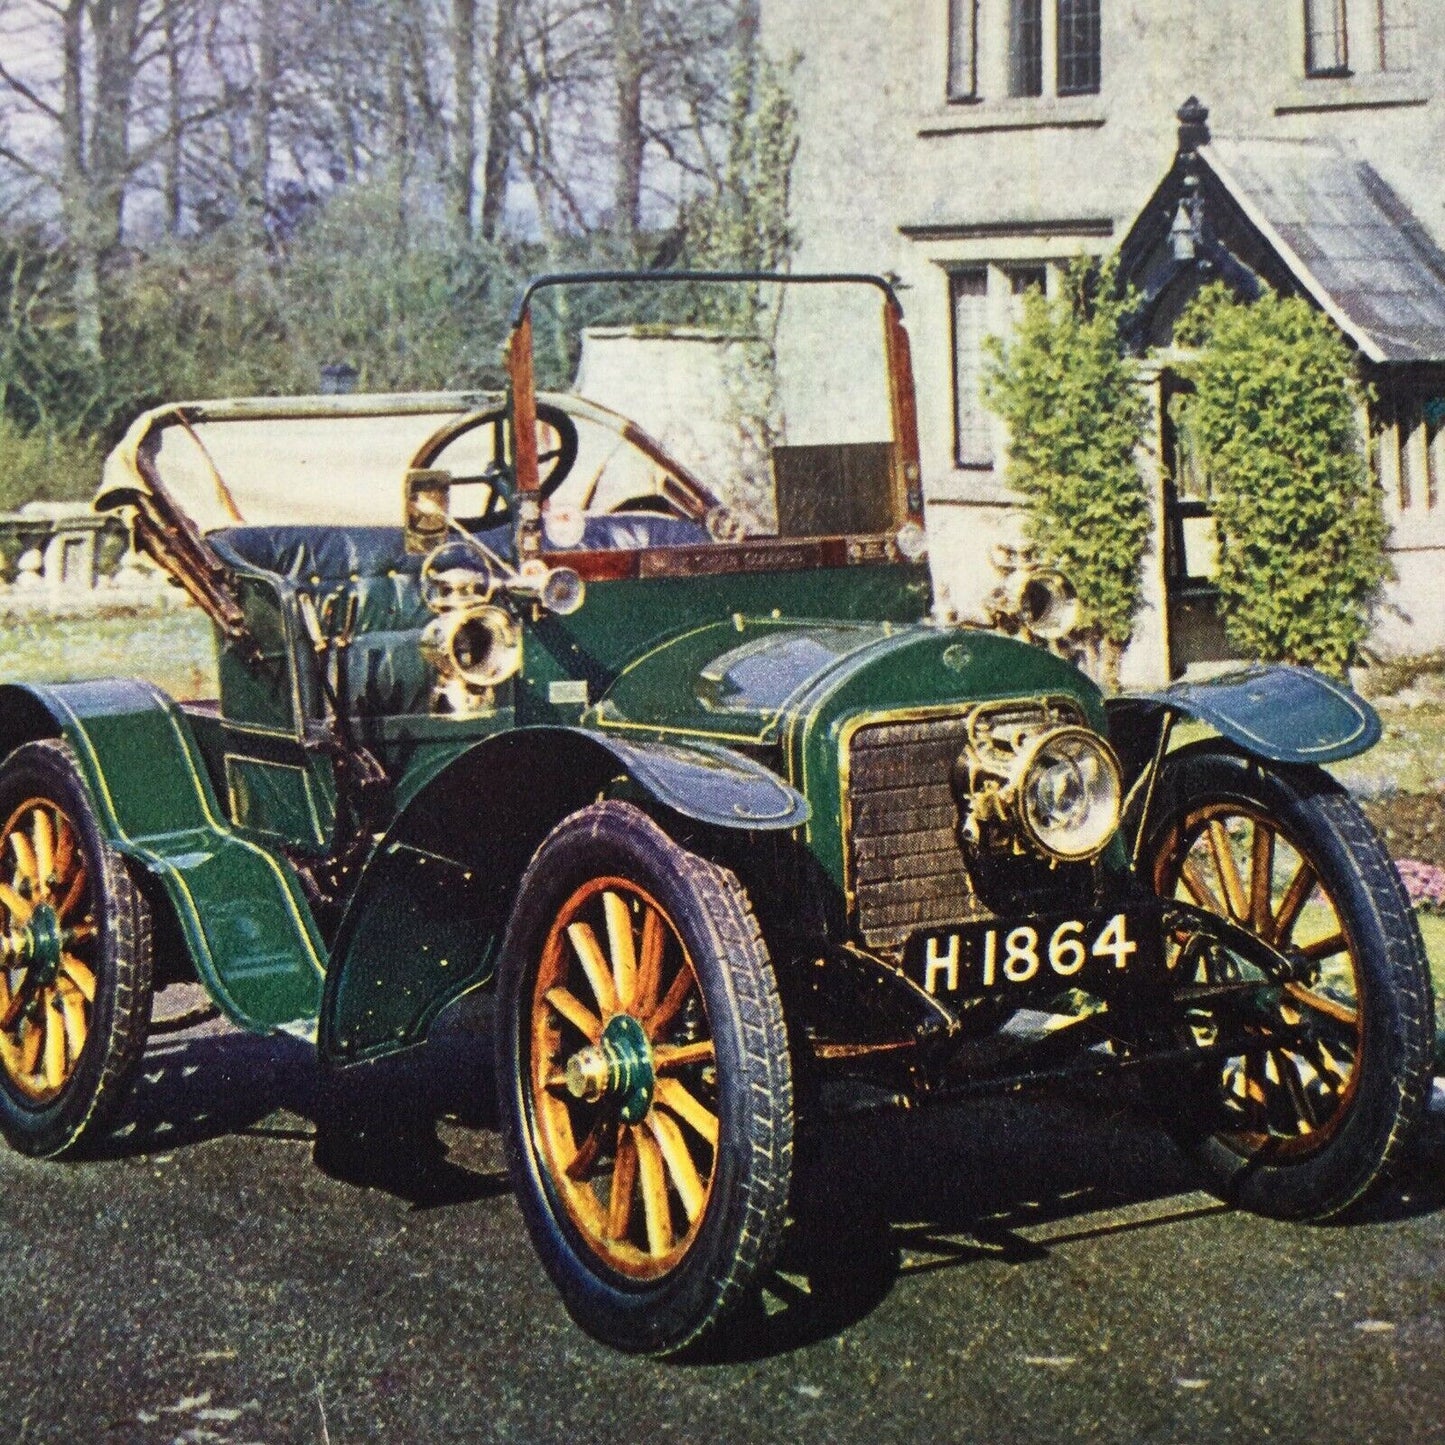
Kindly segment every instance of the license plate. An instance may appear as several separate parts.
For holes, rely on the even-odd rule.
[[[913,934],[905,946],[903,970],[933,996],[1037,992],[1076,986],[1099,992],[1142,973],[1156,975],[1163,955],[1159,914],[1148,907],[1081,915],[1056,915],[1017,920],[999,920]]]

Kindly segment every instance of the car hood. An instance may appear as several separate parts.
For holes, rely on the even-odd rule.
[[[857,712],[890,711],[1015,695],[1062,694],[1077,697],[1094,716],[1098,692],[1073,666],[1043,650],[986,631],[921,624],[804,621],[736,615],[669,638],[625,668],[587,718],[593,726],[677,737],[696,736],[742,745],[767,746]]]

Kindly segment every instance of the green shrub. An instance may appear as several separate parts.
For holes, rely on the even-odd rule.
[[[1205,479],[1220,538],[1219,586],[1224,624],[1233,644],[1248,655],[1317,666],[1339,676],[1368,632],[1371,600],[1390,572],[1384,549],[1387,532],[1379,494],[1370,477],[1361,422],[1363,398],[1351,352],[1334,324],[1302,298],[1267,295],[1252,303],[1239,304],[1218,284],[1203,291],[1181,321],[1181,338],[1202,348],[1187,372],[1196,389],[1182,409],[1181,420]]]
[[[109,415],[106,368],[74,344],[74,316],[70,301],[74,275],[66,254],[49,249],[39,232],[0,230],[0,411],[27,431],[37,429],[48,435],[76,435],[105,424]]]
[[[66,437],[44,426],[27,429],[0,413],[0,511],[13,511],[27,501],[89,500],[99,484],[102,450],[92,441]]]
[[[149,404],[192,398],[293,392],[317,389],[291,343],[285,300],[266,258],[248,247],[241,236],[224,231],[198,242],[160,244],[113,279],[108,297],[105,350],[119,425]]]
[[[221,232],[204,240],[159,246],[115,280],[107,322],[107,347],[115,392],[128,394],[127,417],[146,404],[185,397],[307,393],[319,390],[323,366],[342,361],[356,366],[361,391],[464,388],[498,385],[500,348],[516,275],[497,252],[483,244],[458,249],[439,228],[410,240],[398,233],[394,189],[379,183],[348,188],[318,211],[282,257],[266,257],[239,233]]]
[[[1121,329],[1129,301],[1116,294],[1111,265],[1101,271],[1082,258],[1068,269],[1059,293],[1048,299],[1035,290],[1025,297],[1020,323],[1007,345],[992,341],[986,400],[1009,427],[1009,446],[1005,480],[1026,501],[1028,534],[1046,560],[1066,575],[1078,593],[1103,682],[1116,687],[1119,657],[1130,636],[1140,597],[1140,565],[1151,527],[1148,492],[1135,457],[1148,412],[1133,366],[1122,350]]]

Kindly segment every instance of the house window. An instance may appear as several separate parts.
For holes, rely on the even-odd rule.
[[[1007,336],[1021,319],[1025,297],[1032,291],[1047,292],[1049,267],[1045,262],[966,265],[950,272],[950,296],[952,319],[955,440],[955,465],[965,468],[990,468],[994,465],[998,422],[984,404],[983,384],[987,363],[986,338],[992,335]]]
[[[1100,0],[1057,0],[1057,92],[1060,96],[1098,93],[1100,86]]]
[[[1371,456],[1382,486],[1401,514],[1412,517],[1445,509],[1445,396],[1406,395],[1386,398],[1377,416]]]
[[[1305,0],[1306,73],[1310,76],[1341,76],[1356,72],[1408,72],[1414,65],[1415,31],[1414,0]]]
[[[1013,299],[1010,320],[1015,325],[1021,318],[1024,298],[1033,290],[1043,294],[1047,289],[1047,267],[1042,264],[1019,264],[1003,268],[1008,279],[1010,292]]]
[[[1429,511],[1435,511],[1445,499],[1445,440],[1445,396],[1422,399],[1413,410],[1414,433],[1411,459],[1415,473],[1413,491],[1417,503]]]
[[[1346,0],[1305,0],[1306,73],[1311,76],[1335,75],[1347,72],[1349,59]]]
[[[993,461],[993,422],[983,403],[984,341],[988,331],[988,272],[985,266],[954,270],[950,275],[954,364],[955,460],[959,467],[989,467]]]
[[[1415,21],[1412,0],[1374,0],[1373,6],[1376,44],[1373,48],[1373,60],[1381,72],[1398,72],[1412,70],[1414,63]]]
[[[1009,55],[1008,94],[1014,97],[1037,97],[1043,94],[1043,0],[1010,0]]]
[[[948,95],[949,100],[972,100],[977,98],[977,22],[978,0],[949,0]]]

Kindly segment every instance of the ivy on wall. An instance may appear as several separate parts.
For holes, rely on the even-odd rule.
[[[1055,297],[1032,291],[1025,297],[1020,321],[1009,342],[990,341],[991,362],[985,381],[985,400],[1009,427],[1005,483],[1026,501],[1026,531],[1046,561],[1063,572],[1077,591],[1101,681],[1115,688],[1120,656],[1130,637],[1141,594],[1140,566],[1151,528],[1149,496],[1135,453],[1143,437],[1148,410],[1131,361],[1125,355],[1120,333],[1130,302],[1116,291],[1112,263],[1101,269],[1083,258],[1070,265]]]
[[[1334,324],[1302,298],[1267,295],[1251,303],[1239,303],[1218,283],[1202,291],[1181,320],[1176,337],[1199,352],[1185,370],[1195,389],[1180,411],[1182,428],[1206,481],[1220,539],[1218,583],[1224,625],[1233,644],[1248,656],[1313,665],[1340,676],[1368,631],[1371,600],[1390,572],[1385,550],[1387,530],[1378,489],[1371,482],[1360,418],[1363,399],[1352,354]]]

